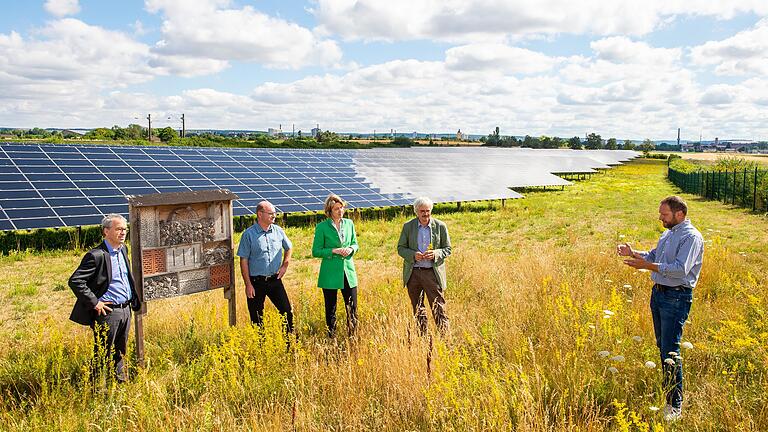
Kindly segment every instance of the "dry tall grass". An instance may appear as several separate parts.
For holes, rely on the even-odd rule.
[[[692,219],[708,240],[704,268],[684,337],[695,347],[685,352],[686,388],[684,419],[670,429],[650,407],[663,405],[660,370],[643,367],[647,359],[658,363],[648,308],[650,275],[623,266],[613,252],[616,242],[629,241],[649,248],[661,232],[655,214],[659,199],[675,190],[665,182],[661,163],[639,162],[607,172],[563,191],[535,193],[501,208],[469,207],[466,212],[436,215],[448,223],[455,252],[448,260],[450,332],[446,338],[416,336],[394,246],[404,218],[392,221],[360,221],[357,226],[361,248],[356,260],[361,281],[359,296],[360,326],[355,340],[325,338],[322,297],[315,284],[319,262],[309,256],[312,229],[289,228],[296,252],[285,282],[294,307],[298,342],[286,352],[278,315],[270,305],[263,330],[248,325],[242,284],[238,285],[239,322],[237,328],[226,327],[226,304],[219,291],[150,303],[145,328],[148,365],[126,385],[109,387],[94,394],[85,381],[91,331],[66,321],[73,297],[59,286],[77,264],[78,253],[23,255],[0,259],[0,300],[15,312],[2,312],[0,352],[0,430],[294,430],[298,431],[385,430],[531,430],[535,431],[670,430],[767,430],[768,312],[766,218],[688,196]]]

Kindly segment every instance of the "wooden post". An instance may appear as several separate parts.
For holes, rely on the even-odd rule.
[[[230,286],[224,288],[224,296],[228,301],[228,320],[230,326],[234,326],[237,324],[236,303],[236,291],[235,268],[237,260],[234,257],[234,236],[230,235],[229,238],[229,246],[232,253],[233,260],[230,269]],[[233,206],[230,201],[227,206],[229,219],[232,220],[233,216]],[[286,219],[287,223],[287,218],[284,213],[283,215]]]
[[[137,363],[140,368],[144,368],[145,366],[144,332],[143,325],[143,318],[144,314],[140,311],[135,313],[134,317],[135,329],[135,337],[136,351]]]
[[[138,209],[129,206],[130,210],[129,216],[130,222],[131,262],[132,274],[134,277],[135,289],[142,303],[142,308],[134,313],[135,335],[135,352],[138,366],[143,369],[145,365],[144,333],[143,324],[143,315],[146,314],[147,306],[144,300],[143,289],[143,271],[140,251],[141,233],[141,226],[140,213]]]

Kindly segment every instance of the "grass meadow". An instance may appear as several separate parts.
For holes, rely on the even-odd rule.
[[[640,160],[578,182],[565,190],[528,192],[525,200],[463,205],[461,212],[435,212],[449,226],[454,254],[447,260],[450,331],[446,338],[416,336],[395,245],[405,218],[358,221],[359,330],[355,340],[346,339],[343,307],[339,308],[339,336],[331,341],[325,335],[322,296],[315,284],[320,261],[310,257],[313,228],[288,228],[294,244],[294,258],[285,279],[294,310],[299,342],[287,352],[280,330],[280,319],[269,302],[264,330],[249,325],[242,281],[237,280],[238,326],[227,326],[227,307],[221,290],[149,303],[145,320],[146,368],[132,371],[131,382],[93,391],[87,380],[87,365],[92,352],[91,331],[67,320],[75,299],[65,282],[80,260],[83,251],[14,254],[0,258],[0,401],[0,431],[60,430],[305,431],[503,431],[646,431],[675,430],[768,431],[768,218],[686,194],[690,217],[706,238],[705,262],[684,336],[694,347],[684,351],[686,388],[683,420],[668,426],[660,417],[664,402],[660,367],[646,368],[645,361],[659,362],[648,305],[651,285],[649,274],[626,267],[615,254],[615,245],[626,240],[642,250],[653,246],[662,230],[657,213],[659,199],[677,191],[665,178],[665,162]]]

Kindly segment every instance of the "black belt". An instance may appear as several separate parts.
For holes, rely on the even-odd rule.
[[[252,279],[256,281],[261,281],[266,282],[271,280],[275,280],[278,278],[278,274],[276,272],[275,274],[267,276],[261,275],[251,276],[251,280]]]
[[[431,270],[434,268],[432,267],[418,267],[414,266],[413,269],[424,270]]]
[[[131,304],[130,300],[129,302],[128,302],[121,304],[116,304],[106,305],[112,309],[119,308],[125,308],[130,306]]]
[[[661,292],[672,291],[690,291],[692,288],[680,285],[678,286],[670,286],[658,284],[654,284],[654,286],[657,290]]]

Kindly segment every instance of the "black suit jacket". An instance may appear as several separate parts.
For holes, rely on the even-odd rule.
[[[108,248],[103,241],[99,246],[87,252],[79,265],[70,278],[68,284],[77,298],[76,302],[70,316],[70,320],[83,325],[93,325],[97,314],[94,308],[97,304],[101,296],[105,294],[112,279],[112,268]],[[131,292],[131,307],[135,312],[141,308],[141,302],[135,290],[135,283],[131,271],[130,262],[126,253],[126,247],[122,246],[121,251],[127,264],[128,276]]]

